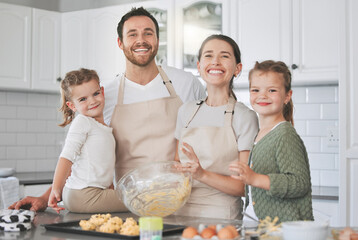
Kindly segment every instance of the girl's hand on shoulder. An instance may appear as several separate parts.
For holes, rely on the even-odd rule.
[[[234,161],[236,162],[232,162],[229,166],[229,170],[230,170],[239,174],[237,175],[231,175],[231,177],[242,181],[243,182],[248,185],[252,185],[252,184],[254,181],[257,174],[248,166],[248,164],[238,161]]]
[[[204,170],[201,166],[198,158],[193,149],[189,144],[185,143],[183,143],[184,148],[183,146],[181,149],[181,151],[192,161],[182,164],[182,170],[184,171],[191,172],[194,179],[199,179],[203,176],[204,172]]]

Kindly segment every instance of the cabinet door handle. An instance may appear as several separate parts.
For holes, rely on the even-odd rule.
[[[294,70],[298,68],[298,65],[294,64],[293,65],[292,63],[291,68]]]
[[[61,82],[62,78],[61,80],[61,77],[59,77],[55,80],[58,82]]]

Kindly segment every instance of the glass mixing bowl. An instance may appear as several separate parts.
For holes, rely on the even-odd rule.
[[[153,216],[164,217],[173,213],[183,206],[189,197],[191,192],[192,181],[191,174],[178,171],[176,167],[180,163],[173,161],[168,161],[164,162],[155,162],[146,164],[131,171],[124,175],[118,182],[116,188],[125,206],[133,213],[139,216]]]

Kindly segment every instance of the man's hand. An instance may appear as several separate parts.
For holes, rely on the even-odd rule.
[[[14,203],[7,208],[12,209],[17,209],[15,210],[21,209],[25,209],[37,212],[44,211],[45,211],[48,205],[47,204],[47,200],[42,197],[35,197],[27,196],[27,197]]]

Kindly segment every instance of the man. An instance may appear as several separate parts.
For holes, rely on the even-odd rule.
[[[105,122],[111,126],[116,140],[116,181],[129,170],[148,162],[155,161],[174,160],[176,143],[174,134],[178,109],[183,102],[204,98],[205,94],[203,86],[192,74],[170,67],[158,67],[155,62],[155,57],[157,53],[159,44],[159,29],[158,24],[154,17],[143,8],[134,8],[122,17],[117,29],[118,35],[118,44],[125,54],[126,60],[126,69],[125,74],[120,75],[105,87],[106,107],[104,111]],[[13,204],[9,208],[13,209],[28,208],[34,211],[43,211],[47,208],[47,204],[51,188],[49,188],[42,196],[38,197],[29,196]]]

